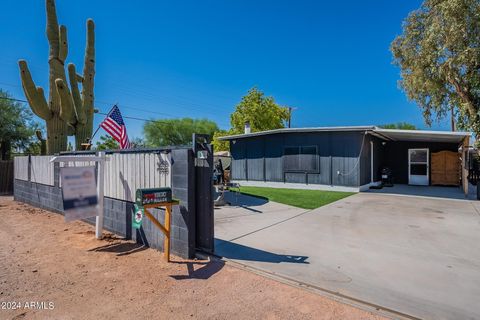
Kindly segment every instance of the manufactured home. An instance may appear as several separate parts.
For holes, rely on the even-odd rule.
[[[458,132],[386,129],[373,126],[349,126],[344,127],[288,128],[234,135],[222,137],[221,140],[229,140],[232,159],[231,166],[231,179],[241,185],[357,191],[365,190],[372,186],[379,185],[382,179],[382,169],[388,168],[394,184],[426,185],[453,185],[461,187],[467,192],[468,184],[465,163],[470,137],[470,133]]]

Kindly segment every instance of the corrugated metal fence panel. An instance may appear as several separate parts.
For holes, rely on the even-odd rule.
[[[105,166],[105,196],[117,199],[129,201],[134,201],[136,190],[140,188],[171,187],[171,158],[170,154],[159,153],[135,153],[127,154],[115,153],[107,156],[108,160]],[[54,164],[50,162],[53,156],[31,156],[31,181],[37,183],[54,186]],[[28,181],[28,156],[23,157],[15,157],[15,179]],[[96,162],[91,161],[77,162],[60,163],[60,167],[70,167],[95,166]],[[83,156],[87,157],[90,155],[77,155],[79,158]]]
[[[111,160],[106,162],[105,177],[105,196],[128,201],[135,201],[135,191],[140,188],[171,187],[171,159],[169,154],[143,153],[122,154],[118,153],[106,156]]]
[[[54,164],[49,161],[54,157],[52,156],[31,156],[31,181],[37,183],[53,186],[54,184]]]
[[[20,180],[28,181],[28,156],[16,156],[14,159],[14,178]]]
[[[14,164],[13,160],[0,160],[0,194],[9,194],[14,191],[13,190],[13,186]]]

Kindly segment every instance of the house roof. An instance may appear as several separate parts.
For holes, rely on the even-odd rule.
[[[399,141],[429,141],[440,142],[459,143],[463,141],[466,137],[470,137],[470,133],[466,132],[433,131],[421,130],[411,130],[389,129],[376,128],[373,132],[383,138],[388,140]]]
[[[399,141],[429,141],[442,142],[459,143],[465,139],[465,137],[470,137],[470,133],[466,132],[433,131],[419,130],[382,129],[376,126],[337,126],[335,127],[323,127],[301,128],[285,128],[256,132],[245,134],[240,134],[221,137],[218,140],[232,140],[253,137],[277,134],[294,133],[330,132],[345,132],[358,131],[370,133],[384,140]]]

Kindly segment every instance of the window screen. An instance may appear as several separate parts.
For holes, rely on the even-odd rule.
[[[284,148],[284,172],[318,172],[318,161],[317,146],[290,146]]]

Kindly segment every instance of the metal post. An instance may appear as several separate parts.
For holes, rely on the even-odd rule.
[[[101,151],[97,154],[102,160],[98,162],[97,183],[98,207],[98,214],[96,217],[96,239],[102,239],[103,236],[102,231],[103,233],[104,211],[104,177],[105,169],[104,171],[105,161],[105,151]]]

